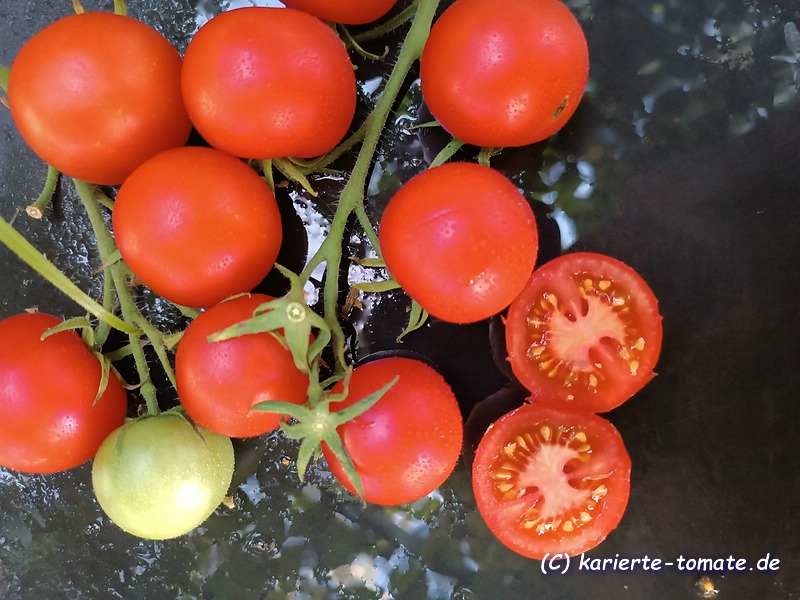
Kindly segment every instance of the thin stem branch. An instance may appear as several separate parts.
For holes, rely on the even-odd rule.
[[[74,184],[83,203],[95,234],[101,259],[105,263],[109,263],[112,255],[116,253],[117,249],[100,211],[92,186],[80,180],[74,179]],[[153,327],[140,313],[131,294],[127,278],[123,270],[123,262],[115,261],[107,267],[105,275],[112,277],[123,318],[140,326],[143,332],[152,333]],[[129,343],[132,349],[135,363],[141,386],[141,393],[145,400],[148,414],[155,415],[160,414],[155,387],[151,380],[146,356],[139,340],[140,335],[129,334]],[[156,344],[160,343],[160,334],[156,333]]]

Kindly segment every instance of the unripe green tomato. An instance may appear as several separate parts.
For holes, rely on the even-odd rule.
[[[129,422],[115,430],[101,445],[94,460],[92,477],[95,494],[102,509],[120,528],[138,537],[149,539],[169,539],[185,534],[202,524],[222,501],[230,485],[234,467],[233,447],[229,438],[192,424],[179,414],[164,413],[155,417],[146,417]]]

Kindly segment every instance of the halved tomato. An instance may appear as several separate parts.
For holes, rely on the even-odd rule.
[[[608,411],[621,404],[642,388],[653,377],[662,342],[662,322],[656,297],[646,283],[632,268],[609,256],[592,253],[572,253],[554,259],[535,271],[527,286],[510,306],[506,320],[506,344],[513,373],[531,392],[536,401],[596,412]]]
[[[548,554],[564,553],[573,556],[594,548],[619,524],[629,498],[631,462],[620,435],[612,424],[596,414],[563,410],[534,403],[525,405],[508,413],[491,425],[478,446],[473,465],[473,487],[479,511],[489,528],[504,545],[523,556],[541,560]]]

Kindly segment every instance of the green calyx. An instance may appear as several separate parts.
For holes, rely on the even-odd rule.
[[[308,374],[312,372],[312,365],[318,358],[331,339],[331,330],[326,320],[307,306],[302,282],[298,276],[277,263],[274,267],[290,280],[290,291],[286,296],[267,302],[258,307],[251,318],[236,324],[209,336],[209,342],[218,342],[244,335],[268,332],[277,338],[292,354],[295,365],[301,372]]]
[[[267,401],[256,404],[252,410],[282,414],[291,418],[293,423],[281,422],[281,429],[287,437],[301,441],[297,461],[297,471],[301,482],[311,460],[319,457],[323,442],[339,462],[360,498],[364,499],[364,489],[356,467],[346,450],[338,430],[339,426],[361,415],[374,406],[397,381],[397,377],[383,387],[353,404],[340,410],[336,410],[336,404],[344,400],[349,392],[349,380],[352,373],[352,367],[348,369],[343,378],[343,391],[339,393],[326,392],[319,380],[319,365],[316,360],[311,371],[308,403],[302,406],[282,401]]]

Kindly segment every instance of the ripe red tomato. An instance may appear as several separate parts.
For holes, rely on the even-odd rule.
[[[560,0],[506,0],[501,6],[484,0],[458,0],[447,9],[435,23],[425,46],[420,63],[421,86],[424,98],[433,116],[453,136],[467,143],[487,147],[522,146],[548,138],[561,128],[574,113],[583,94],[588,78],[589,60],[586,40],[578,21]]]
[[[662,342],[662,320],[654,293],[633,269],[611,257],[592,253],[574,253],[561,256],[536,270],[527,286],[509,308],[506,324],[506,340],[510,363],[515,376],[530,390],[537,402],[556,403],[594,412],[608,411],[627,400],[653,377]]]
[[[363,0],[338,0],[334,2],[327,0],[284,0],[283,4],[289,8],[298,9],[312,14],[321,19],[337,23],[356,25],[369,23],[378,19],[387,14],[392,7],[396,4],[397,0],[371,0],[367,3]]]
[[[258,306],[272,299],[262,293],[237,297],[216,305],[199,315],[187,328],[178,346],[176,357],[177,390],[182,405],[193,420],[208,429],[232,437],[246,437],[260,435],[275,429],[279,423],[280,415],[252,410],[253,405],[266,400],[278,400],[302,404],[307,400],[308,377],[296,369],[291,352],[269,333],[250,334],[219,342],[210,342],[206,339],[212,334],[252,316]]]
[[[43,332],[63,322],[56,317],[39,313],[11,316],[0,322],[0,452],[0,466],[30,473],[51,473],[76,467],[93,457],[103,440],[123,422],[127,408],[126,393],[113,374],[109,376],[107,387],[98,401],[94,403],[101,379],[101,364],[89,351],[75,331],[61,331],[41,340]]]
[[[113,210],[113,226],[117,243],[123,258],[136,276],[158,294],[175,303],[199,308],[211,306],[232,295],[249,291],[263,280],[274,264],[282,241],[281,219],[274,195],[264,180],[240,160],[211,148],[185,147],[163,152],[144,163],[120,187]]]
[[[515,552],[530,558],[542,559],[548,554],[564,553],[573,556],[594,548],[619,524],[629,498],[631,462],[619,432],[606,420],[594,414],[560,410],[535,403],[525,405],[503,416],[490,427],[479,444],[473,465],[473,487],[479,511],[489,528],[500,541]]]
[[[425,496],[442,484],[454,469],[460,453],[463,434],[462,420],[457,401],[446,381],[431,367],[417,360],[401,357],[390,357],[363,364],[354,369],[350,382],[348,397],[337,406],[346,408],[381,388],[398,376],[398,380],[375,405],[361,415],[337,428],[344,445],[360,477],[366,501],[383,505],[398,505],[412,502]],[[338,480],[354,494],[355,490],[338,461],[327,446],[323,443],[323,452],[331,470]],[[341,382],[333,388],[333,393],[340,393],[343,387]]]
[[[284,8],[248,7],[223,12],[204,25],[193,38],[186,51],[182,75],[183,96],[192,122],[209,144],[237,156],[262,159],[291,156],[309,158],[322,154],[334,148],[344,137],[353,119],[356,102],[355,74],[346,49],[336,34],[319,19],[301,11]]]
[[[449,163],[423,172],[406,183],[389,202],[381,219],[379,234],[381,251],[389,271],[407,293],[432,315],[448,322],[467,323],[488,318],[505,308],[525,286],[534,267],[538,250],[538,237],[534,215],[527,201],[510,181],[492,169],[472,163]]]
[[[70,176],[97,184],[119,184],[142,162],[161,151],[183,145],[190,134],[191,124],[183,104],[180,87],[181,57],[168,41],[152,28],[132,18],[110,13],[86,13],[66,17],[43,29],[25,44],[14,61],[9,74],[8,97],[12,116],[23,138],[38,156],[55,168]]]

